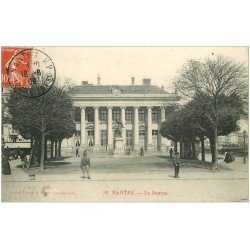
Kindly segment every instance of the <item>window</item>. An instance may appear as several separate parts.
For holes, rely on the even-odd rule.
[[[107,144],[107,130],[101,130],[101,146],[106,146]]]
[[[88,136],[93,137],[94,135],[94,130],[88,130]]]
[[[139,130],[139,136],[145,136],[145,130]]]
[[[139,122],[145,122],[145,110],[139,110]]]
[[[101,110],[100,113],[101,111],[100,118],[101,122],[107,122],[107,110]]]
[[[158,111],[156,110],[152,110],[152,121],[154,122],[158,122]]]
[[[126,110],[125,112],[125,116],[126,122],[131,123],[132,121],[132,110]]]
[[[158,130],[152,130],[152,134],[153,136],[158,135]]]
[[[18,129],[17,131],[13,126],[12,129],[12,133],[14,134],[18,133]]]
[[[145,130],[139,130],[139,145],[143,147],[145,146]]]
[[[75,136],[80,137],[81,133],[81,131],[76,131],[75,134]]]
[[[126,146],[132,146],[133,141],[132,130],[126,130]]]
[[[90,122],[94,122],[94,117],[93,110],[89,110],[87,113],[87,121]]]
[[[75,118],[75,122],[80,122],[81,120],[81,109],[79,108],[77,108],[73,110],[74,116]]]
[[[113,110],[113,121],[117,121],[116,120],[120,121],[120,110]]]
[[[154,148],[157,148],[158,142],[158,130],[152,130],[152,143]]]

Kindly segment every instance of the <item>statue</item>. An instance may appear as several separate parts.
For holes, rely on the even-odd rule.
[[[117,120],[116,119],[117,125],[117,126],[115,130],[115,136],[118,137],[122,137],[122,130],[123,126],[122,122],[121,122]]]

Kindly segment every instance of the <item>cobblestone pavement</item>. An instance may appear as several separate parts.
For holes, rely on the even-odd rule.
[[[12,174],[9,176],[2,176],[2,200],[5,201],[108,201],[175,201],[179,202],[194,201],[248,201],[248,164],[243,164],[243,158],[236,158],[236,161],[230,164],[226,164],[220,161],[221,171],[211,172],[209,163],[202,164],[198,161],[182,161],[179,179],[173,178],[173,170],[171,159],[162,155],[147,155],[143,157],[136,156],[116,158],[99,156],[96,158],[94,154],[90,154],[90,157],[92,165],[90,170],[91,180],[83,179],[81,171],[79,167],[80,158],[72,157],[68,157],[61,161],[47,162],[47,169],[41,172],[38,167],[29,170],[16,167],[20,162],[20,160],[11,161]],[[35,174],[35,180],[31,180],[32,174]]]

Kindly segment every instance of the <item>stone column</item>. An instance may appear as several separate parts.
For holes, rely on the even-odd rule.
[[[125,114],[125,107],[121,107],[121,121],[123,125],[122,131],[123,145],[127,144],[126,143],[126,132],[125,125],[126,121]]]
[[[109,149],[113,149],[113,128],[112,113],[112,107],[108,107],[108,147]]]
[[[99,107],[94,107],[94,149],[97,150],[99,149],[99,143],[100,137],[99,139],[100,130],[99,115]]]
[[[85,121],[85,107],[82,107],[81,110],[81,146],[83,149],[86,145],[86,136]]]
[[[153,150],[152,139],[152,107],[147,107],[147,151]]]
[[[139,149],[139,107],[134,107],[134,143],[133,147],[134,145],[134,150]]]

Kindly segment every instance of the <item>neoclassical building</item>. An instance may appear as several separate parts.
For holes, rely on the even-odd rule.
[[[114,131],[119,120],[123,125],[122,134],[124,148],[129,148],[133,150],[137,150],[141,147],[148,151],[166,149],[166,146],[170,146],[171,141],[161,137],[159,133],[160,123],[167,119],[165,109],[169,104],[179,100],[177,93],[169,93],[161,87],[151,85],[150,79],[143,79],[142,85],[135,85],[133,77],[130,85],[101,85],[99,79],[96,85],[89,84],[87,81],[83,81],[81,86],[74,86],[69,93],[73,101],[74,110],[73,115],[76,126],[76,133],[72,138],[64,142],[64,146],[79,146],[83,148],[91,147],[95,150],[108,150],[114,148]]]

